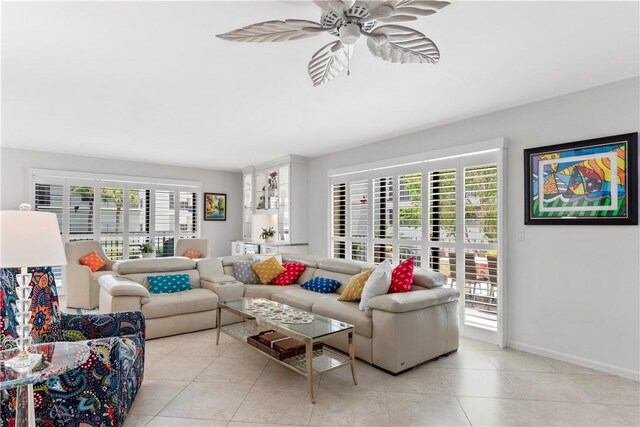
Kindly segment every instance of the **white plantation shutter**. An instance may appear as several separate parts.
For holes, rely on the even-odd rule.
[[[198,220],[198,193],[192,192],[180,192],[180,235],[183,237],[196,237],[199,231],[198,228],[199,221]]]
[[[447,169],[429,172],[429,187],[428,192],[429,196],[429,239],[432,241],[447,242],[453,242],[456,238],[456,169]]]
[[[398,217],[398,239],[422,240],[422,173],[414,173],[412,174],[398,175],[398,186],[399,190],[398,203],[398,209],[399,213]]]
[[[369,183],[367,180],[350,182],[350,236],[353,237],[366,238],[369,234],[369,195]]]
[[[165,256],[173,255],[174,240],[178,237],[200,237],[200,184],[169,184],[165,181],[161,184],[154,184],[152,179],[141,178],[137,183],[130,176],[120,180],[113,176],[105,177],[94,174],[82,174],[71,172],[40,170],[31,169],[32,201],[35,210],[56,213],[63,241],[95,240],[101,243],[106,254],[112,260],[126,259],[140,256],[140,244],[151,243],[162,249],[166,249]],[[62,268],[54,267],[58,287],[62,284]]]
[[[422,246],[410,245],[400,244],[398,247],[398,253],[399,263],[409,258],[414,258],[414,264],[417,268],[422,266]]]
[[[346,246],[347,212],[347,205],[346,201],[347,195],[347,188],[345,182],[331,184],[331,206],[330,223],[331,231],[330,235],[332,240],[331,247],[331,257],[345,259],[346,257]]]
[[[393,239],[393,217],[394,213],[393,196],[393,176],[378,178],[373,179],[373,237],[376,239]]]
[[[497,243],[497,164],[471,167],[464,168],[464,181],[465,221],[464,226],[465,238],[465,242],[472,243]]]

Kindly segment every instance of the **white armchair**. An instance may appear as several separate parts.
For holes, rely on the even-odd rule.
[[[100,285],[97,278],[106,275],[114,275],[115,273],[112,269],[114,262],[108,259],[99,242],[95,241],[79,241],[75,242],[66,242],[65,249],[67,263],[66,270],[66,279],[65,283],[67,296],[67,305],[74,308],[93,309],[98,307],[99,303]],[[106,263],[104,268],[93,273],[90,268],[81,264],[79,260],[95,250],[98,254]]]
[[[175,247],[174,254],[176,256],[183,256],[187,250],[192,249],[200,253],[202,258],[206,258],[210,257],[210,245],[208,239],[192,238],[187,238],[185,239],[178,239]]]

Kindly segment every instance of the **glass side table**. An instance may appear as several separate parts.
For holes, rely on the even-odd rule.
[[[16,388],[16,417],[15,427],[35,427],[33,384],[44,380],[52,376],[62,374],[83,364],[89,358],[89,347],[83,342],[54,342],[34,345],[29,348],[30,352],[42,354],[42,359],[30,372],[20,373],[15,371],[6,365],[6,361],[18,355],[18,349],[11,349],[0,352],[0,390]]]

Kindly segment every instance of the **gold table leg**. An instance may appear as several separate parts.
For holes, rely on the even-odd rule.
[[[353,379],[354,385],[357,385],[357,382],[355,370],[355,355],[353,339],[353,332],[349,332],[348,335],[348,346],[350,361],[351,370]]]
[[[313,388],[313,344],[309,340],[306,344],[306,371],[308,382],[310,398],[312,403],[315,403],[315,400]]]
[[[218,305],[216,316],[217,338],[216,336],[216,345],[219,345],[220,334],[221,328],[221,312],[222,308],[219,306]]]

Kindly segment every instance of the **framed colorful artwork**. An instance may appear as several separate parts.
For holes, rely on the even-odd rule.
[[[525,182],[525,224],[628,225],[638,225],[637,192],[638,181],[637,168],[638,159],[637,132],[583,141],[534,148],[524,150]]]
[[[226,221],[227,213],[227,207],[226,194],[222,193],[204,193],[204,221]]]

